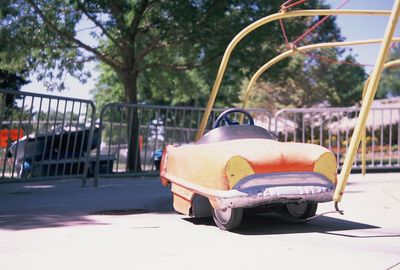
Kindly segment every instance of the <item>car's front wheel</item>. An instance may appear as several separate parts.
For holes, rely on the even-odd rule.
[[[227,208],[223,210],[217,208],[213,208],[213,217],[214,221],[219,228],[223,230],[229,230],[227,231],[233,230],[239,226],[241,222],[243,215],[243,209],[241,208]]]
[[[287,217],[290,221],[297,222],[305,222],[309,220],[309,218],[314,216],[316,212],[318,203],[313,202],[305,202],[301,203],[289,203],[284,205],[284,209],[283,213],[285,217]]]

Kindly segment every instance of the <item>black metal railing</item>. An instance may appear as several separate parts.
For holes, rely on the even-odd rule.
[[[162,106],[142,105],[111,103],[103,107],[100,113],[100,117],[98,139],[102,143],[97,145],[97,153],[95,178],[101,177],[110,177],[120,175],[140,175],[152,173],[158,173],[160,159],[164,146],[168,144],[180,145],[194,142],[198,127],[204,112],[204,108]],[[254,118],[263,122],[269,128],[271,120],[270,114],[266,110],[249,109]],[[211,114],[207,129],[211,129],[214,122],[223,109],[214,109]],[[129,151],[134,152],[132,156],[133,164],[129,164]],[[141,162],[134,162],[139,159]],[[131,125],[137,125],[133,128]],[[235,116],[239,119],[239,115]]]
[[[86,185],[86,179],[93,177],[95,185],[99,177],[133,176],[158,174],[160,160],[163,148],[168,144],[177,145],[194,143],[198,127],[204,112],[204,108],[143,105],[109,103],[100,110],[98,123],[95,123],[96,109],[92,101],[21,92],[0,90],[0,183],[19,181],[47,179],[77,178],[82,179],[82,184]],[[279,111],[274,115],[263,109],[248,109],[257,125],[273,132],[280,141],[312,143],[324,146],[335,152],[339,167],[342,163],[360,108],[351,108],[331,108],[287,109]],[[389,108],[373,108],[367,123],[367,163],[369,169],[400,169],[400,106]],[[210,116],[206,130],[210,130],[214,122],[223,109],[214,109]],[[354,168],[360,168],[360,151],[356,158]]]
[[[47,179],[74,177],[85,179],[90,172],[94,170],[95,158],[90,156],[90,151],[97,147],[93,135],[97,131],[94,126],[95,118],[95,107],[92,101],[32,93],[0,90],[0,182]]]

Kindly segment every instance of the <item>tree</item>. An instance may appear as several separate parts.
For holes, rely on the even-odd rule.
[[[12,73],[4,70],[0,70],[0,90],[19,91],[21,87],[29,82],[23,78],[21,74],[16,73]],[[0,109],[0,116],[5,119],[9,117],[13,112],[16,107],[16,99],[18,99],[18,95],[6,93],[7,94],[1,95],[2,99],[0,101],[0,105],[5,107]]]
[[[377,97],[380,98],[384,98],[398,96],[400,95],[400,74],[398,68],[398,67],[394,68],[389,68],[384,70],[382,76],[377,92]],[[393,60],[397,60],[400,59],[400,45],[396,44],[391,50],[389,57],[389,61]]]
[[[262,88],[269,85],[274,93],[267,97],[261,93],[263,97],[276,105],[266,107],[310,106],[324,102],[333,106],[345,106],[352,105],[360,100],[361,84],[365,78],[365,73],[362,67],[356,66],[356,62],[353,56],[349,55],[343,49],[333,49],[317,52],[312,55],[331,58],[335,60],[342,58],[346,62],[353,63],[353,65],[341,65],[328,63],[318,58],[303,57],[300,62],[294,59],[285,62],[270,70],[263,78]],[[188,70],[176,70],[168,68],[155,68],[143,73],[138,82],[139,100],[146,103],[164,104],[175,105],[180,104],[196,106],[204,106],[207,101],[208,92],[214,79],[217,60],[210,63],[207,67],[195,68]],[[251,36],[256,42],[242,44],[237,53],[241,55],[238,60],[235,54],[230,61],[227,74],[228,80],[224,80],[217,102],[217,106],[232,106],[238,103],[238,85],[246,81],[260,65],[283,49],[283,41],[280,29],[273,27],[274,34],[267,36],[263,35]],[[343,39],[336,25],[334,17],[330,17],[327,21],[300,42],[299,46],[315,42],[339,41]],[[116,75],[101,66],[101,76],[96,92],[96,101],[117,97],[116,95],[122,88],[116,81]],[[286,23],[287,33],[292,40],[299,35],[299,27],[295,27],[290,23]],[[310,26],[323,18],[300,18],[303,27]],[[257,52],[261,47],[269,47],[269,52],[264,51],[261,58]],[[257,108],[260,104],[253,100],[251,104]],[[280,99],[286,99],[286,102],[281,103]],[[294,95],[286,95],[291,92],[290,87]],[[232,69],[237,69],[232,75]],[[225,48],[227,43],[220,46]],[[278,87],[282,91],[275,91]],[[309,85],[314,80],[313,86]]]
[[[21,74],[17,73],[12,73],[8,71],[4,70],[0,70],[0,89],[2,90],[6,90],[19,91],[22,86],[28,83],[29,83]]]
[[[330,86],[332,87],[334,91],[331,94],[328,100],[331,106],[339,106],[343,107],[352,106],[359,104],[362,98],[362,92],[363,86],[366,80],[367,75],[363,67],[357,65],[355,58],[351,55],[347,55],[344,59],[344,64],[333,64],[330,70],[331,74],[331,80],[328,81]]]
[[[62,78],[65,72],[84,81],[89,74],[82,72],[85,61],[98,61],[108,67],[123,90],[124,101],[130,103],[138,103],[139,99],[172,103],[184,103],[192,105],[199,105],[205,102],[209,87],[212,83],[221,57],[227,44],[243,27],[268,14],[278,11],[281,3],[277,1],[231,0],[188,0],[184,1],[150,0],[87,0],[11,0],[0,3],[0,12],[1,26],[0,35],[2,47],[0,58],[4,59],[1,64],[0,68],[15,69],[23,68],[39,74],[38,78],[49,81]],[[280,24],[276,23],[256,30],[234,51],[218,101],[238,102],[238,84],[244,77],[248,77],[269,58],[282,48],[282,36],[278,34]],[[307,38],[327,41],[340,38],[340,33],[335,24],[333,19],[329,19],[316,33]],[[287,32],[295,36],[301,34],[310,23],[321,18],[292,18],[287,26]],[[89,21],[91,25],[91,34],[96,40],[95,44],[91,44],[80,38],[77,26],[83,20]],[[134,111],[128,125],[134,141],[138,134],[138,122],[137,115]],[[135,164],[136,142],[128,148],[128,168],[140,167]],[[324,7],[319,0],[305,2],[302,7],[307,8]],[[277,80],[282,76],[271,76]],[[195,88],[191,93],[186,89]],[[280,75],[278,71],[270,71]]]
[[[309,55],[299,54],[291,58],[285,72],[286,80],[281,82],[268,81],[270,74],[266,73],[255,88],[256,94],[252,95],[249,106],[269,108],[270,112],[289,107],[297,108],[317,106],[352,106],[358,103],[361,99],[361,93],[366,76],[364,69],[357,64],[353,56],[347,55],[344,59],[345,64],[333,63],[330,60],[336,61],[346,51],[331,49],[329,50],[323,50]]]

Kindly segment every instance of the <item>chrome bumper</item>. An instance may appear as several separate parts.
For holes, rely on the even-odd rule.
[[[282,173],[260,174],[252,175],[245,178],[240,181],[234,186],[233,190],[240,192],[240,196],[214,197],[215,201],[221,209],[230,208],[243,208],[254,207],[258,205],[273,203],[302,202],[302,201],[323,202],[332,201],[335,185],[329,180],[321,174],[310,172],[302,173]]]
[[[279,173],[257,174],[246,177],[241,180],[230,190],[217,190],[206,188],[196,184],[191,183],[185,180],[167,174],[164,176],[171,181],[193,192],[208,197],[213,207],[217,207],[221,209],[232,208],[248,208],[266,204],[275,203],[302,202],[306,201],[319,202],[325,202],[332,201],[335,185],[328,179],[319,173],[309,172],[296,172],[294,173]]]

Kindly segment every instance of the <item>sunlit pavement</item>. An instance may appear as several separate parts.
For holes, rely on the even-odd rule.
[[[51,182],[8,184],[0,185],[0,270],[25,269],[234,269],[400,269],[400,174],[389,173],[385,174],[368,174],[364,180],[361,175],[352,175],[340,206],[345,211],[343,216],[336,214],[320,217],[304,224],[292,224],[272,215],[261,215],[245,216],[240,229],[234,233],[219,230],[210,219],[193,220],[173,212],[169,188],[163,188],[157,179],[113,180],[102,180],[98,188],[89,187],[81,188],[79,181],[55,181]],[[319,205],[318,213],[333,210],[333,203]]]

